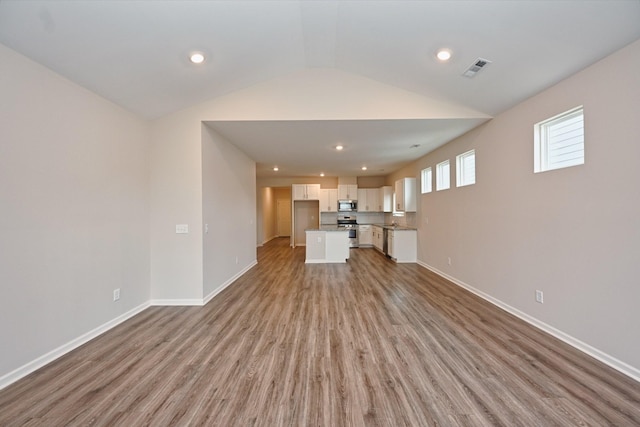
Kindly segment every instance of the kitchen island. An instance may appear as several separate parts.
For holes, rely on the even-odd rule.
[[[306,229],[306,254],[305,263],[345,263],[349,256],[349,231],[345,228],[332,225],[324,225],[317,229]]]

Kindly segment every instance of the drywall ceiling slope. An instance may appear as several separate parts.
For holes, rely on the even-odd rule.
[[[256,85],[213,100],[198,107],[207,118],[206,122],[256,161],[258,177],[271,176],[273,166],[277,165],[281,176],[301,176],[316,175],[323,172],[329,176],[350,175],[385,175],[490,119],[488,115],[453,103],[426,97],[339,70],[315,68],[303,70]],[[339,153],[334,149],[337,144],[345,145],[345,149]],[[367,171],[362,171],[361,166],[367,166]]]

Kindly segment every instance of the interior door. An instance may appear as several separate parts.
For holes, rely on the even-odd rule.
[[[291,232],[291,201],[288,199],[277,199],[277,212],[276,216],[277,226],[277,235],[281,237],[286,236],[290,236]]]

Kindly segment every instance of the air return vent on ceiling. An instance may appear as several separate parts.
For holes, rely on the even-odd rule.
[[[468,77],[470,78],[475,76],[478,72],[492,62],[490,61],[482,58],[478,58],[463,74],[463,76]]]

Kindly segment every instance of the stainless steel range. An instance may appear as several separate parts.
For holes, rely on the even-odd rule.
[[[359,246],[358,237],[358,226],[357,221],[355,216],[338,216],[337,221],[337,226],[340,228],[344,228],[348,229],[349,237],[349,248],[356,248]]]

